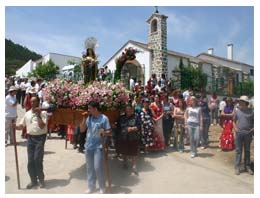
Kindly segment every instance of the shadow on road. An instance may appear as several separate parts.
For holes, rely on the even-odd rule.
[[[130,194],[132,191],[128,188],[120,186],[112,186],[111,189],[111,193],[114,194]]]
[[[52,179],[50,180],[46,180],[45,183],[45,188],[47,189],[51,189],[53,188],[67,186],[70,182],[70,180],[60,179]]]
[[[86,182],[86,166],[84,162],[80,167],[78,167],[70,172],[69,174],[70,176],[69,181],[72,179],[85,180]]]
[[[10,177],[9,176],[5,176],[5,182],[9,181],[10,179]]]
[[[211,153],[198,153],[198,157],[203,158],[207,158],[212,157],[215,155]]]
[[[53,154],[57,153],[56,152],[50,151],[44,151],[44,155]]]

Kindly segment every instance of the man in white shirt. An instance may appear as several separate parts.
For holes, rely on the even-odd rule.
[[[5,101],[5,143],[7,146],[8,138],[9,136],[10,138],[10,144],[11,146],[14,142],[13,131],[12,123],[16,122],[17,114],[17,102],[16,97],[17,89],[15,86],[11,86],[8,91],[10,93],[6,96]]]
[[[46,138],[47,128],[47,116],[46,112],[41,111],[39,107],[39,100],[37,97],[33,97],[30,99],[32,108],[26,112],[19,125],[14,126],[17,130],[21,130],[26,127],[28,135],[27,138],[27,144],[28,162],[28,166],[27,164],[28,171],[31,181],[26,187],[27,189],[31,189],[38,186],[38,179],[40,188],[45,188],[44,177],[43,167],[44,147]]]
[[[30,88],[30,83],[29,83],[27,78],[24,78],[26,79],[22,79],[24,80],[22,81],[20,86],[21,90],[21,104],[24,109],[24,101],[26,93],[26,90],[29,86]]]

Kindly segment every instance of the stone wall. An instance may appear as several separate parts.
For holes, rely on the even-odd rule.
[[[149,23],[148,44],[148,46],[152,53],[151,58],[151,63],[152,63],[151,67],[152,75],[154,72],[157,76],[157,78],[161,77],[161,74],[165,74],[167,79],[168,70],[167,72],[167,22],[166,23],[167,18],[166,16],[156,13],[155,15],[154,13]],[[151,32],[151,24],[153,20],[157,20],[157,31],[155,32]]]

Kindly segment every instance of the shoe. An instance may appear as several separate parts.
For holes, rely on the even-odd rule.
[[[85,191],[84,194],[91,194],[96,190],[94,189],[89,189]]]
[[[101,187],[100,192],[100,194],[106,194],[106,189],[102,189]]]
[[[235,168],[235,175],[240,175],[240,172],[239,168]]]
[[[40,181],[39,182],[39,187],[41,188],[45,188],[45,184],[44,180]]]
[[[185,151],[181,149],[180,148],[179,152],[182,153]]]
[[[29,183],[26,187],[26,189],[31,189],[39,185],[37,184],[39,183],[34,183],[33,182]]]
[[[136,168],[133,168],[132,172],[137,176],[139,176],[139,174]]]
[[[197,154],[191,154],[191,158],[194,158],[196,155]]]
[[[203,150],[207,147],[202,146],[201,148],[200,146],[201,150]]]
[[[77,145],[73,145],[73,149],[77,149]]]
[[[83,149],[78,149],[78,153],[84,153]]]
[[[246,172],[247,170],[248,174],[253,175],[254,173],[251,169],[250,167],[246,167]]]

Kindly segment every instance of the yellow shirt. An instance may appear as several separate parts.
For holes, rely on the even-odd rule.
[[[45,124],[45,127],[41,129],[38,124],[38,119],[36,114],[31,111],[33,110],[30,110],[26,112],[24,116],[20,122],[24,127],[25,125],[27,129],[27,133],[31,135],[39,135],[46,134],[47,132],[47,115],[46,111],[42,111],[40,115],[42,119],[42,120]]]

